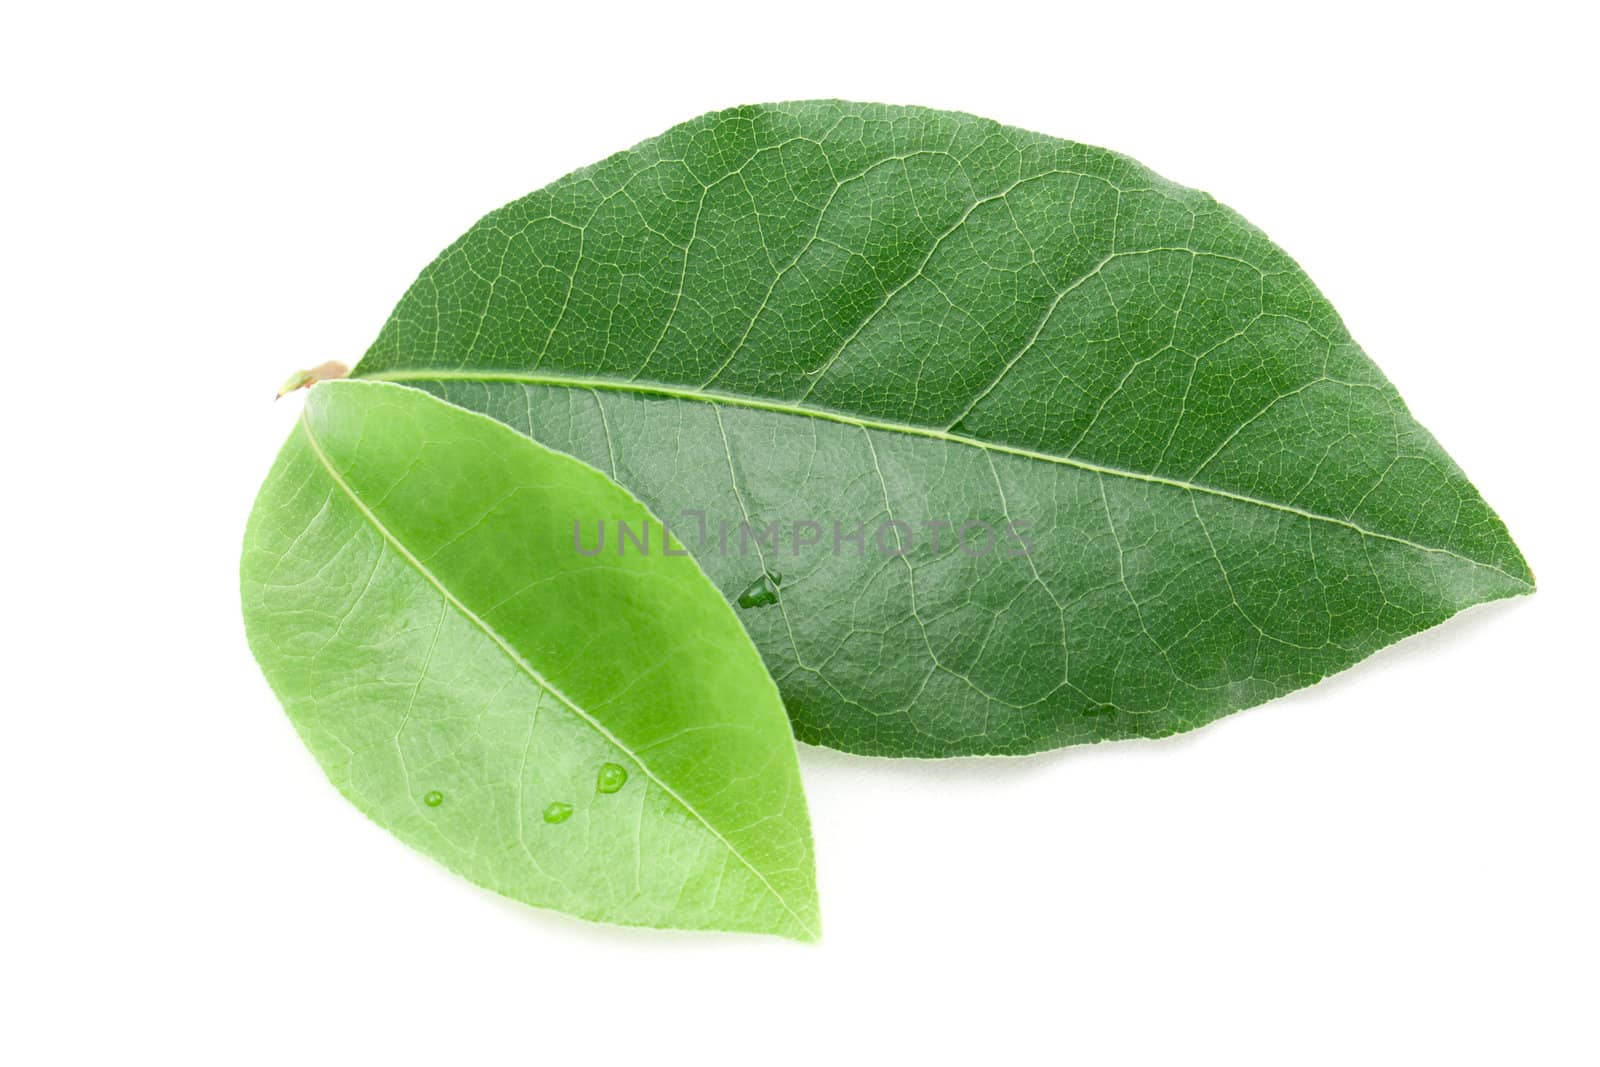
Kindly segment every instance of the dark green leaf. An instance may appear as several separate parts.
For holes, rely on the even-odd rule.
[[[1532,591],[1533,577],[1501,522],[1350,337],[1334,310],[1286,254],[1232,211],[1119,155],[956,113],[815,101],[708,114],[488,215],[422,273],[355,372],[425,388],[602,467],[676,526],[708,519],[710,538],[683,535],[761,648],[802,740],[893,756],[1018,753],[1085,741],[1171,734],[1308,684],[1476,603]],[[718,529],[783,523],[778,547],[718,538]],[[981,559],[952,543],[964,522],[995,530]],[[863,551],[848,538],[865,523]]]

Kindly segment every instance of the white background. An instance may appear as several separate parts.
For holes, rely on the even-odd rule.
[[[905,11],[805,2],[780,5],[624,6],[36,5],[0,25],[4,540],[0,1059],[11,1062],[551,1063],[812,1062],[1335,1063],[1597,1063],[1597,980],[1595,491],[1598,232],[1593,31],[1563,6],[1320,6],[919,4]],[[340,799],[295,737],[246,650],[237,602],[237,548],[254,493],[302,400],[269,401],[287,372],[334,356],[354,363],[416,271],[483,212],[700,112],[737,103],[821,96],[931,104],[1118,149],[1239,209],[1301,260],[1362,343],[1508,522],[1542,583],[1538,596],[1471,611],[1322,685],[1176,740],[1076,749],[1023,760],[890,763],[803,749],[827,934],[824,944],[606,929],[499,900],[411,853]]]

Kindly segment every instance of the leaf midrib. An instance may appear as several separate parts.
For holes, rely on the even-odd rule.
[[[1193,493],[1211,495],[1349,529],[1363,537],[1387,541],[1427,553],[1444,555],[1473,566],[1487,569],[1531,589],[1532,583],[1495,565],[1466,556],[1448,548],[1427,545],[1365,527],[1351,521],[1286,504],[1201,484],[978,439],[935,428],[886,420],[869,419],[830,409],[800,406],[713,391],[688,389],[659,384],[591,377],[504,372],[410,369],[374,372],[359,375],[368,380],[399,383],[424,381],[521,384],[647,395],[817,419],[859,428],[921,437],[1078,469],[1086,472],[1167,486]]]
[[[354,491],[332,463],[317,440],[303,409],[299,421],[311,450],[332,481],[395,551],[413,567],[444,599],[481,632],[534,683],[553,697],[635,763],[645,776],[697,821],[757,878],[808,935],[815,940],[821,933],[791,906],[760,870],[689,802],[656,774],[630,747],[549,681],[491,626],[467,606],[420,560],[400,541]]]

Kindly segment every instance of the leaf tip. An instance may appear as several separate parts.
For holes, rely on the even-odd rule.
[[[804,945],[819,945],[822,940],[822,927],[820,911],[814,897],[796,910],[788,908],[792,920],[785,929],[777,932],[787,939]]]

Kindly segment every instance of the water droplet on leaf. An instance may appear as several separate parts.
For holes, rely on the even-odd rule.
[[[566,821],[573,812],[573,807],[570,803],[560,802],[552,802],[544,809],[543,818],[546,823],[557,824]]]
[[[782,575],[777,573],[765,573],[754,581],[739,594],[736,602],[740,608],[751,608],[769,606],[778,602],[778,586],[781,585]]]
[[[627,780],[628,776],[626,769],[617,764],[608,762],[602,765],[597,775],[597,791],[602,794],[614,794],[621,790]]]
[[[436,807],[440,806],[444,798],[442,792],[435,790],[429,792],[424,795],[423,800],[426,805],[430,807]]]

